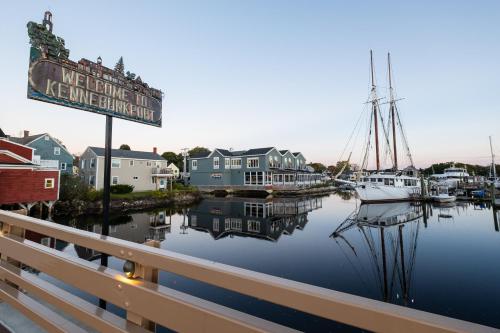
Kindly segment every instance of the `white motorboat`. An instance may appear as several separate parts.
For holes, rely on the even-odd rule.
[[[441,203],[447,203],[456,201],[456,196],[452,195],[449,194],[448,187],[446,186],[438,186],[433,194],[430,195],[432,201],[438,202]]]
[[[441,186],[445,185],[449,188],[457,188],[460,182],[469,182],[470,176],[465,168],[456,167],[454,164],[450,167],[443,170],[445,171],[441,174],[431,174],[430,179],[436,183]]]

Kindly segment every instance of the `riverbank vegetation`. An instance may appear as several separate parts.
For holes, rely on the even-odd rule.
[[[134,187],[130,185],[123,184],[111,186],[110,190],[111,194],[111,199],[126,200],[131,200],[152,198],[154,199],[171,198],[183,193],[192,193],[197,192],[197,189],[191,186],[185,186],[179,183],[173,183],[171,190],[133,191]],[[93,202],[102,200],[103,194],[103,190],[96,190],[85,184],[77,175],[61,175],[60,194],[59,201],[71,201],[75,200]]]

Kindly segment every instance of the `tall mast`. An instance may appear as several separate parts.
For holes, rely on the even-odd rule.
[[[378,102],[376,92],[376,87],[375,83],[374,72],[373,59],[372,50],[370,50],[371,77],[371,95],[372,109],[374,121],[375,136],[376,154],[376,168],[378,172],[380,169],[379,142],[378,135]]]
[[[495,161],[494,156],[495,158],[494,152],[493,154],[492,141],[491,136],[489,136],[490,146],[492,161],[492,173],[491,173],[494,179],[496,179],[496,168]]]
[[[389,106],[392,120],[392,131],[393,143],[394,165],[394,170],[398,170],[397,150],[396,133],[395,106],[395,102],[392,85],[392,70],[390,58],[390,53],[388,53],[388,68],[389,78],[388,76],[389,82],[390,102]]]

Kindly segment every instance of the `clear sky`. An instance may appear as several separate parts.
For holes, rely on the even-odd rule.
[[[487,164],[489,160],[488,135],[492,135],[498,156],[500,151],[500,1],[488,1],[233,1],[17,1],[2,3],[1,36],[0,127],[9,134],[17,134],[26,128],[33,133],[47,132],[62,140],[74,154],[82,153],[86,146],[104,146],[105,117],[91,113],[28,100],[26,94],[29,49],[26,23],[31,20],[41,22],[45,10],[52,10],[55,34],[64,38],[72,60],[102,57],[104,66],[113,67],[120,56],[124,57],[125,69],[140,75],[143,80],[165,92],[163,127],[157,128],[118,119],[114,121],[113,147],[126,143],[136,150],[150,150],[156,145],[160,152],[198,146],[240,149],[271,146],[303,152],[308,160],[331,164],[337,161],[362,109],[369,90],[369,50],[373,48],[380,94],[386,94],[386,52],[391,52],[398,95],[405,98],[399,106],[416,164],[423,167],[435,161],[457,160]]]

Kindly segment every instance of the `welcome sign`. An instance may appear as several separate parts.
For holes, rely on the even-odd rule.
[[[113,70],[104,66],[99,57],[96,63],[86,59],[75,62],[68,59],[69,51],[65,47],[63,39],[52,34],[52,28],[51,13],[46,13],[43,23],[39,24],[32,22],[28,22],[28,33],[31,45],[28,87],[28,98],[97,113],[134,121],[160,127],[162,123],[162,91],[150,87],[134,74],[129,72],[124,73],[124,65],[121,57]]]

